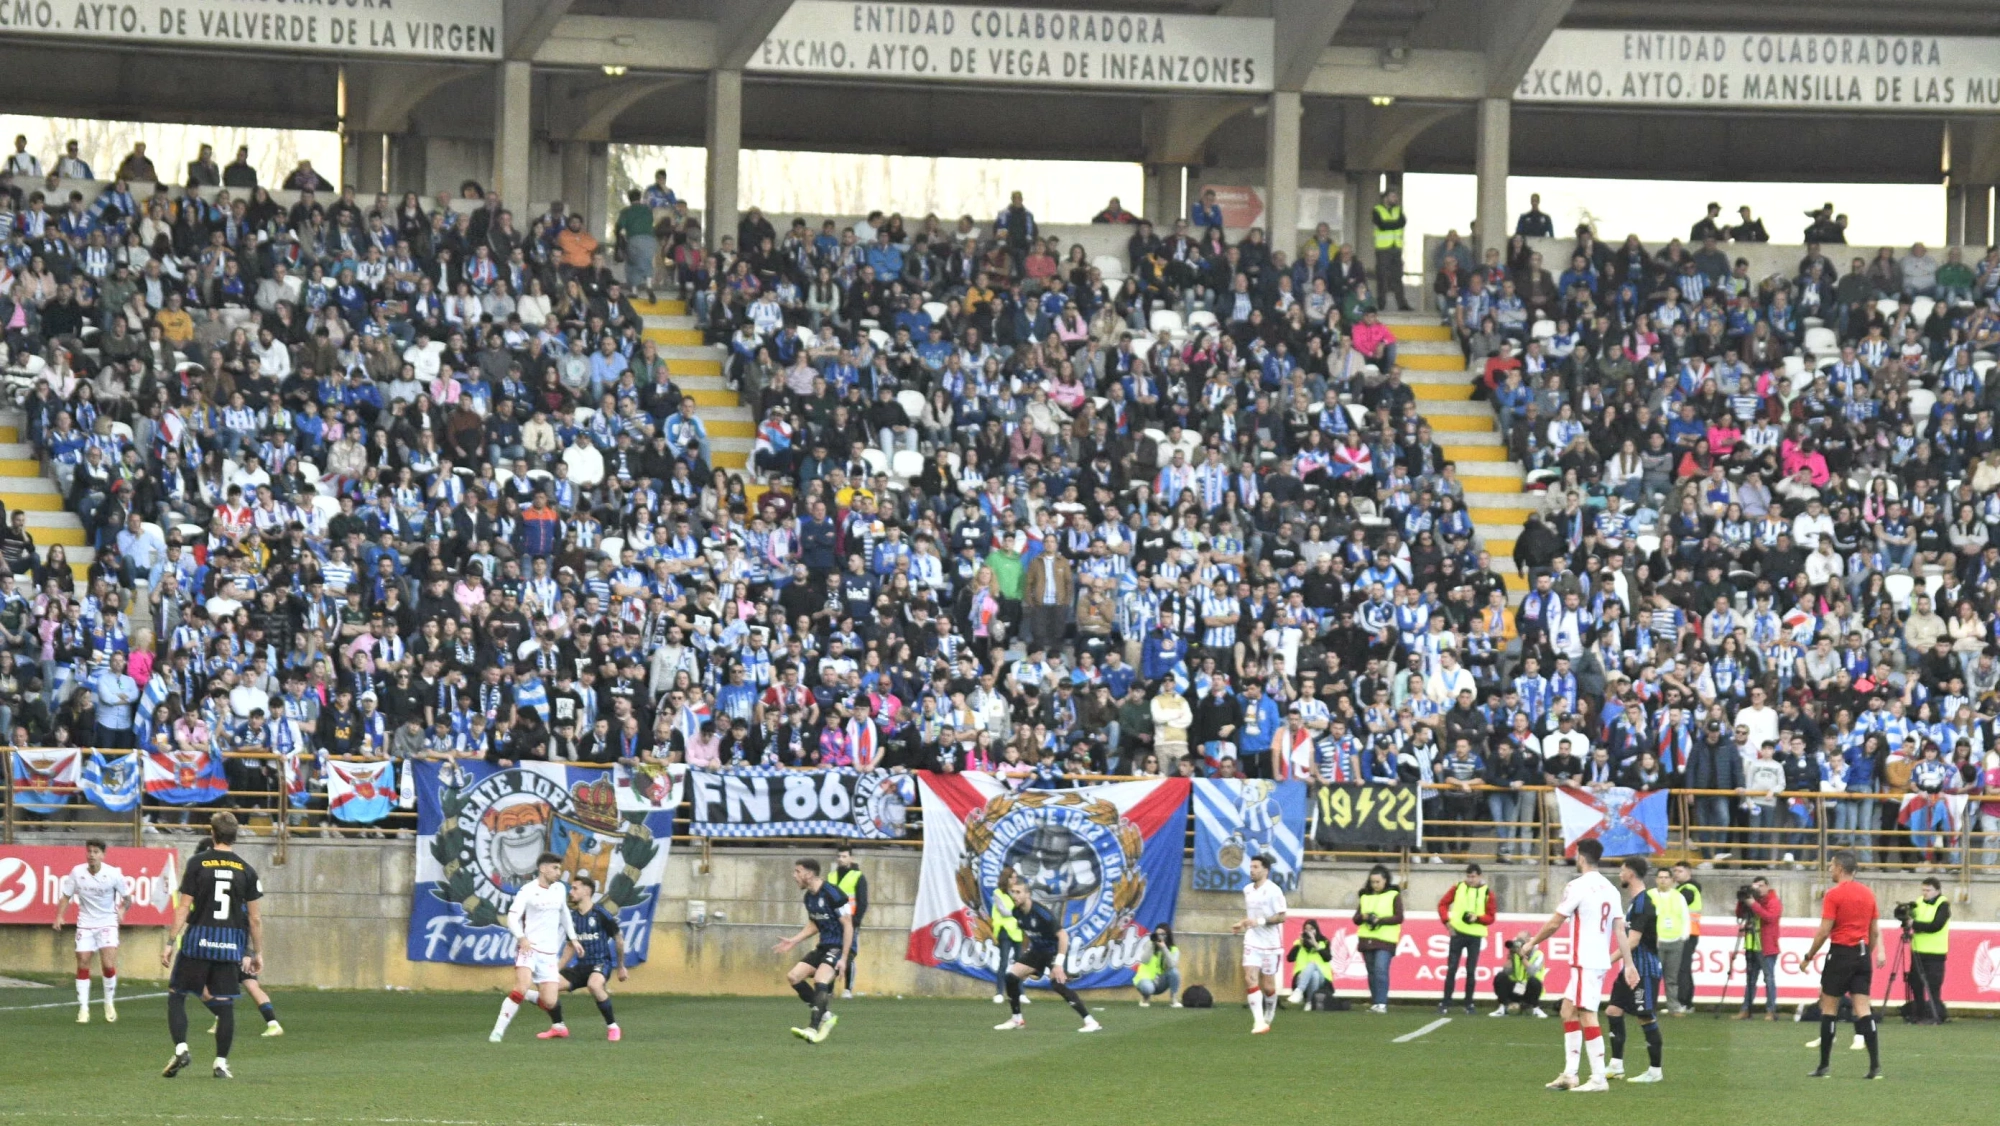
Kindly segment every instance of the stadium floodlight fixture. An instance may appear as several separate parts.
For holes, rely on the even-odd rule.
[[[603,73],[607,76],[612,77],[620,77],[626,74],[628,69],[625,65],[613,64],[606,64],[601,67]]]
[[[1396,100],[1394,96],[1380,95],[1369,97],[1370,104],[1377,107],[1387,107],[1393,105]]]

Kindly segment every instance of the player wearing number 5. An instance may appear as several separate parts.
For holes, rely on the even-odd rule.
[[[167,1009],[175,1054],[161,1074],[170,1079],[192,1063],[187,1041],[186,996],[207,994],[206,1005],[217,1017],[214,1078],[233,1078],[227,1059],[235,1031],[234,1002],[239,993],[239,973],[246,968],[253,974],[261,972],[263,943],[260,880],[251,865],[233,851],[239,825],[232,813],[215,813],[210,822],[212,842],[188,860],[173,902],[174,921],[162,950],[162,966],[171,968]]]
[[[1565,1038],[1565,1068],[1547,1087],[1551,1090],[1608,1091],[1604,1049],[1598,1015],[1610,971],[1622,965],[1627,986],[1637,989],[1640,976],[1625,957],[1626,943],[1622,896],[1597,868],[1604,852],[1600,842],[1588,839],[1577,842],[1573,859],[1580,874],[1567,885],[1556,911],[1529,940],[1526,948],[1532,951],[1561,928],[1567,929],[1571,967],[1561,1006]],[[1578,1083],[1579,1056],[1587,1048],[1592,1074],[1588,1082]]]

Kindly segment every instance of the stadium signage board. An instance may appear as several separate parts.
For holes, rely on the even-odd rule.
[[[61,896],[60,881],[87,858],[83,845],[32,846],[0,846],[0,925],[15,924],[47,925],[55,921],[55,910]],[[178,855],[173,848],[110,847],[105,862],[123,872],[131,902],[123,923],[128,926],[163,926],[172,923],[170,892],[179,880]],[[74,924],[78,914],[73,906],[67,913],[67,922]]]
[[[1734,109],[1824,109],[1866,111],[1992,111],[2000,106],[2000,39],[1939,36],[1560,29],[1551,34],[1514,93],[1516,101],[1536,103],[1675,106]]]
[[[1273,20],[1268,19],[964,5],[856,3],[833,0],[796,0],[746,64],[747,71],[844,76],[850,78],[1251,93],[1271,91],[1274,68]]]
[[[53,0],[0,0],[0,35],[35,35],[90,41],[270,51],[495,61],[501,57],[504,41],[502,0],[124,0],[118,3],[82,3]]]

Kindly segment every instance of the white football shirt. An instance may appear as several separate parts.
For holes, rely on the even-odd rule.
[[[78,902],[76,925],[80,928],[100,928],[118,926],[118,904],[127,897],[125,878],[119,869],[109,864],[102,865],[97,873],[92,874],[86,862],[75,866],[60,882],[59,893],[63,896],[76,898]]]
[[[1622,918],[1623,906],[1619,892],[1601,872],[1593,871],[1579,876],[1567,884],[1557,911],[1570,920],[1571,966],[1586,970],[1608,970],[1612,965],[1615,946],[1615,923]]]
[[[559,952],[567,942],[575,938],[568,902],[568,885],[560,882],[543,887],[536,881],[530,881],[515,894],[508,913],[507,928],[517,936],[525,935],[536,953],[551,954]]]
[[[1261,886],[1254,884],[1246,885],[1243,890],[1246,914],[1251,919],[1268,918],[1284,913],[1287,909],[1284,893],[1275,881],[1267,879]],[[1245,947],[1253,949],[1274,949],[1282,946],[1282,921],[1248,928],[1244,935]]]

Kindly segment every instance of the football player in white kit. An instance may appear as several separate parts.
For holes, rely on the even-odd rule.
[[[104,999],[103,1011],[106,1022],[117,1022],[116,995],[119,929],[131,901],[122,871],[105,863],[106,845],[102,840],[86,841],[87,860],[61,878],[53,928],[60,933],[68,904],[73,900],[78,904],[75,945],[78,1009],[77,1023],[88,1023],[91,988],[90,962],[94,953],[102,970]]]
[[[1282,889],[1269,879],[1271,858],[1260,855],[1250,861],[1251,883],[1243,889],[1246,916],[1232,926],[1232,931],[1244,935],[1242,962],[1245,987],[1253,1017],[1252,1034],[1268,1033],[1278,1005],[1280,965],[1283,957],[1282,925],[1287,907]]]
[[[538,1039],[569,1038],[562,1014],[560,997],[565,984],[560,971],[566,949],[580,959],[585,953],[576,935],[568,903],[569,891],[562,879],[561,857],[544,851],[538,858],[536,879],[515,892],[505,923],[517,942],[516,987],[503,1001],[499,1017],[489,1037],[489,1042],[501,1043],[506,1029],[532,989],[538,1006],[548,1013],[552,1027],[537,1035]]]
[[[1533,949],[1567,924],[1571,971],[1561,1004],[1565,1041],[1565,1065],[1562,1074],[1546,1085],[1547,1089],[1592,1092],[1608,1090],[1604,1049],[1598,1014],[1610,972],[1623,964],[1627,985],[1636,988],[1640,981],[1636,969],[1625,959],[1626,933],[1622,898],[1616,887],[1597,869],[1603,853],[1602,843],[1588,838],[1575,845],[1574,862],[1580,874],[1567,885],[1557,909],[1528,942],[1527,949]],[[1587,1049],[1592,1074],[1588,1082],[1578,1082],[1579,1055]]]

